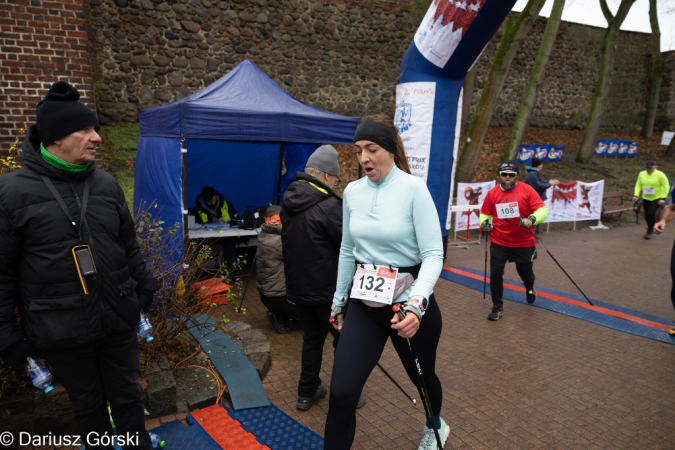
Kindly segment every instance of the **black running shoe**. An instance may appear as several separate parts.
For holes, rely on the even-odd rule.
[[[650,240],[652,238],[653,232],[649,232],[649,231],[644,235],[644,239]]]
[[[491,312],[487,317],[489,320],[496,321],[504,314],[503,309],[504,308],[493,307],[493,308]]]
[[[323,398],[327,395],[327,389],[325,385],[320,385],[316,390],[312,397],[304,397],[298,396],[298,400],[296,404],[296,408],[304,411],[308,411],[315,402]]]
[[[537,297],[537,294],[535,289],[533,287],[532,289],[527,291],[526,294],[526,299],[529,304],[533,304],[535,301]]]

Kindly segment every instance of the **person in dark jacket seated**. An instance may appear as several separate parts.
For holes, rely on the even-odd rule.
[[[240,217],[232,203],[224,199],[224,197],[212,187],[205,186],[196,200],[196,206],[190,210],[189,214],[195,216],[195,221],[201,224],[219,222],[227,222],[231,220],[240,220]]]
[[[304,172],[298,172],[283,197],[281,220],[283,224],[282,233],[282,244],[288,297],[296,306],[298,318],[304,330],[300,378],[296,408],[307,411],[317,401],[326,396],[327,388],[321,382],[319,375],[322,362],[323,346],[329,332],[333,337],[333,347],[337,348],[339,334],[329,322],[333,295],[336,286],[338,261],[342,236],[342,199],[331,189],[339,183],[340,168],[337,151],[329,144],[318,148],[308,159]],[[365,403],[365,397],[361,395],[359,407]]]
[[[22,146],[24,167],[0,178],[0,326],[0,358],[21,374],[28,357],[43,356],[69,395],[75,414],[75,423],[87,449],[100,448],[96,441],[112,433],[107,402],[119,435],[132,438],[124,448],[152,449],[151,440],[145,428],[145,417],[140,385],[141,372],[137,331],[141,311],[149,308],[158,283],[146,265],[137,242],[133,220],[121,187],[113,177],[95,167],[94,158],[101,139],[98,133],[99,125],[95,113],[79,100],[79,92],[67,82],[60,81],[53,84],[36,109],[36,124],[29,128]]]
[[[281,235],[282,227],[280,216],[281,206],[271,205],[266,208],[263,215],[265,221],[262,225],[258,238],[257,251],[255,259],[256,263],[256,281],[261,300],[268,310],[267,317],[270,322],[278,333],[283,334],[293,331],[287,323],[288,320],[297,317],[295,304],[290,301],[287,296]]]
[[[195,222],[201,224],[228,222],[241,219],[232,203],[224,199],[222,195],[212,187],[207,186],[202,189],[200,194],[196,199],[196,205],[188,211],[188,214],[195,217]],[[214,269],[225,263],[230,265],[234,263],[235,257],[235,246],[238,240],[237,238],[220,238],[213,242],[209,243],[211,250],[211,259],[205,263],[203,269]]]

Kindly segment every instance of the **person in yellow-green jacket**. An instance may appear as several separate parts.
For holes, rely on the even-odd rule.
[[[654,232],[655,218],[657,208],[665,204],[665,201],[668,194],[670,185],[667,176],[662,172],[658,170],[656,161],[646,161],[645,170],[640,172],[635,185],[633,201],[637,201],[639,196],[642,196],[643,206],[647,227],[647,231],[643,239],[651,239]]]
[[[196,200],[196,207],[192,209],[197,223],[227,222],[231,220],[240,220],[240,217],[232,203],[224,199],[224,197],[212,187],[205,186]]]

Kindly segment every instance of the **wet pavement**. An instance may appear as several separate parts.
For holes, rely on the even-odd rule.
[[[491,306],[490,298],[483,300],[481,292],[441,279],[434,289],[442,311],[444,324],[437,357],[437,371],[444,388],[443,418],[452,426],[445,448],[480,449],[582,449],[601,448],[624,449],[675,449],[675,346],[633,335],[543,309],[506,301],[504,317],[497,322],[485,320]],[[593,231],[587,227],[593,222],[580,222],[575,232],[560,224],[557,231],[540,235],[543,243],[589,298],[670,319],[675,318],[669,295],[671,284],[669,272],[670,253],[675,233],[668,227],[665,235],[643,240],[644,227],[620,218],[613,229]],[[246,321],[265,333],[271,342],[272,366],[263,384],[271,402],[302,424],[323,436],[328,399],[319,400],[307,413],[295,409],[303,335],[297,324],[290,334],[278,335],[267,321],[254,282],[250,283],[244,303],[247,313],[240,317],[230,306],[221,309],[233,319]],[[425,423],[421,401],[415,406],[376,368],[363,390],[369,401],[357,413],[357,430],[353,449],[416,449]],[[536,285],[575,294],[579,292],[540,245],[535,265]],[[485,245],[449,249],[445,264],[484,270]],[[407,378],[392,346],[388,344],[380,362],[414,398],[419,396]],[[333,358],[331,344],[325,344],[322,380],[329,387]],[[505,277],[518,280],[514,264],[508,264]]]

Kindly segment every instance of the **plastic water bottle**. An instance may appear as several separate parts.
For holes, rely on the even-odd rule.
[[[141,309],[140,316],[140,320],[137,326],[137,332],[139,339],[145,339],[146,342],[150,342],[154,339],[152,336],[153,329],[151,323],[145,314]]]
[[[51,374],[45,365],[40,359],[28,357],[25,365],[25,369],[30,379],[35,387],[42,389],[46,394],[53,390],[52,381],[52,376]]]
[[[150,432],[148,432],[151,439],[152,447],[153,449],[157,449],[162,448],[165,446],[165,441],[161,440],[160,436],[154,433]]]

